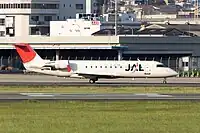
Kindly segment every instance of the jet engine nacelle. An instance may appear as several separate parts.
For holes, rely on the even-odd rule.
[[[68,62],[56,62],[55,64],[55,68],[58,69],[63,69],[67,68]]]

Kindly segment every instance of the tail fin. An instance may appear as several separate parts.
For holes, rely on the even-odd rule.
[[[20,57],[26,69],[27,69],[26,67],[26,63],[28,66],[34,66],[32,65],[36,66],[40,66],[43,65],[44,60],[35,52],[29,44],[19,43],[21,44],[16,44],[14,45],[16,49],[16,50]]]

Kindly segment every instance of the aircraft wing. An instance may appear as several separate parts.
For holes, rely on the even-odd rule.
[[[93,77],[98,76],[100,78],[113,78],[119,76],[119,75],[114,74],[116,73],[93,73],[87,72],[81,73],[77,72],[76,74],[80,75],[78,76],[89,77]]]

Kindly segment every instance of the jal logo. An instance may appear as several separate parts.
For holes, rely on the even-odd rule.
[[[128,64],[128,68],[125,69],[125,71],[134,71],[132,70],[139,71],[144,71],[144,68],[143,70],[142,65],[137,63],[138,64],[132,64],[134,65]]]

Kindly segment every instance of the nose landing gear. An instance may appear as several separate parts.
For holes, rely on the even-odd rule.
[[[167,82],[165,77],[163,80],[163,84],[166,84]]]

